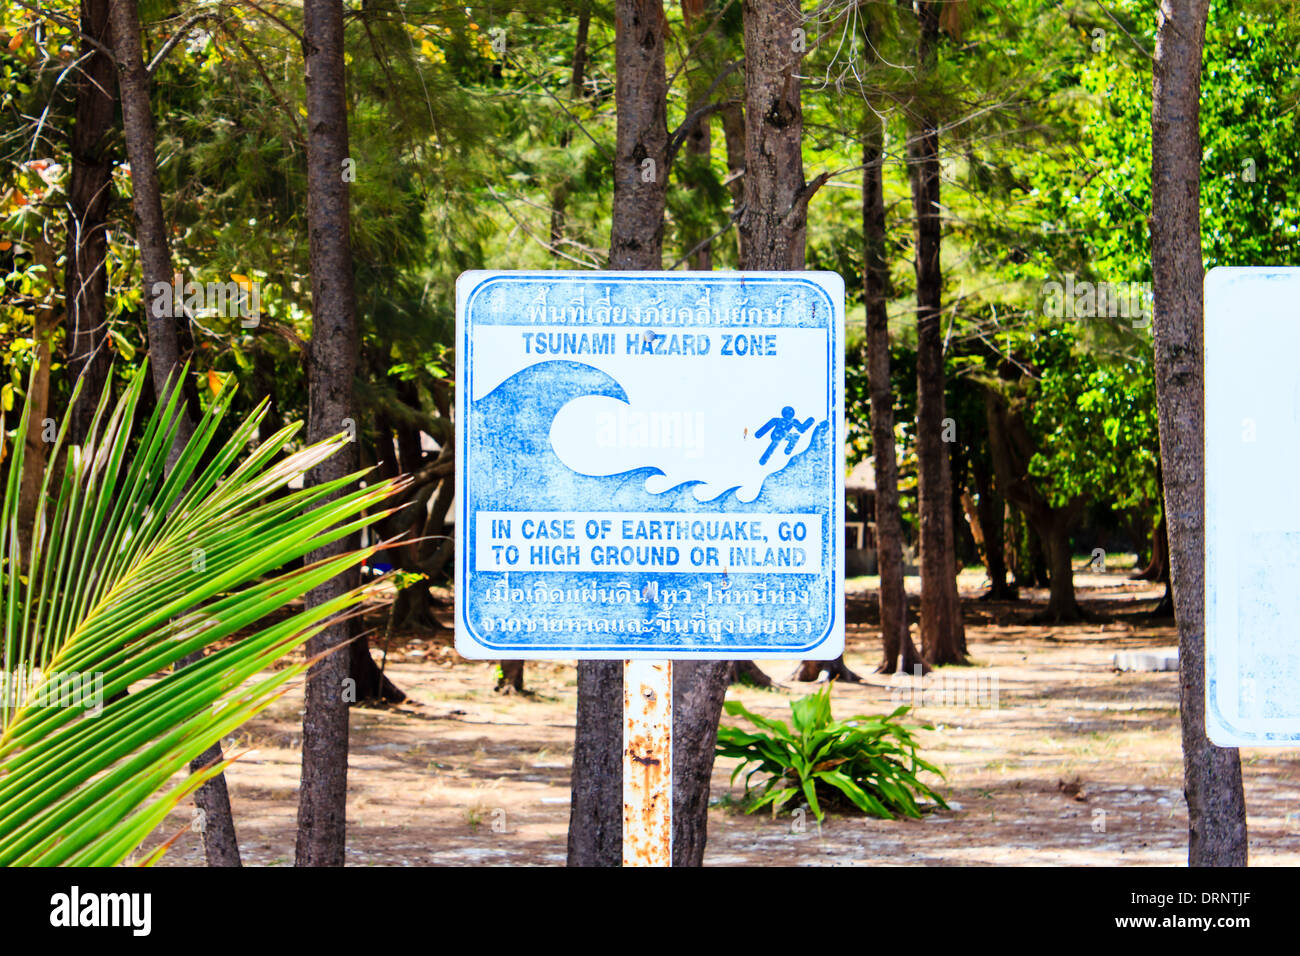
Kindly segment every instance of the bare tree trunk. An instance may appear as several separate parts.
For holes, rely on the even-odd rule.
[[[107,212],[112,193],[112,158],[108,153],[107,136],[114,123],[116,103],[113,59],[83,38],[80,49],[83,64],[72,80],[76,86],[76,115],[70,144],[71,166],[68,188],[68,228],[65,271],[65,308],[67,317],[68,365],[73,377],[84,377],[81,394],[70,410],[69,440],[74,446],[85,443],[93,415],[107,382],[110,360],[107,344]],[[109,0],[82,0],[80,7],[80,31],[110,47],[112,40],[108,24]]]
[[[674,727],[673,732],[673,866],[702,866],[707,837],[707,815],[718,728],[723,700],[730,681],[732,662],[724,660],[697,661],[683,660],[673,663]]]
[[[1247,824],[1238,750],[1212,746],[1205,733],[1204,614],[1204,500],[1203,275],[1199,213],[1200,164],[1199,113],[1200,75],[1208,0],[1161,0],[1154,70],[1152,134],[1152,257],[1154,288],[1154,337],[1163,484],[1170,541],[1170,560],[1179,636],[1180,694],[1185,793],[1189,815],[1189,866],[1244,866],[1247,861]]]
[[[793,681],[810,682],[839,680],[850,683],[861,683],[863,678],[846,666],[842,655],[831,661],[806,660],[801,662],[792,677]]]
[[[615,191],[611,229],[610,268],[615,269],[659,269],[662,264],[663,216],[665,205],[667,131],[666,118],[667,85],[664,58],[666,22],[661,2],[654,0],[616,0],[616,149],[614,172]]]
[[[745,207],[739,223],[743,251],[742,270],[798,270],[804,268],[807,200],[801,155],[803,126],[799,71],[803,54],[794,40],[804,23],[798,4],[784,0],[748,0],[742,5],[745,58]]]
[[[587,58],[587,52],[591,10],[590,0],[584,0],[580,8],[575,45],[571,68],[569,95],[571,101],[575,101],[582,95]],[[570,187],[569,178],[565,178],[553,188],[551,196],[551,216],[549,242],[552,256],[558,259],[561,241],[563,241],[568,197]],[[571,141],[572,129],[566,127],[561,139],[561,147],[567,147]]]
[[[894,431],[893,400],[890,372],[890,339],[887,304],[890,288],[889,269],[886,253],[886,222],[883,186],[883,129],[880,117],[864,101],[863,182],[864,283],[866,312],[866,361],[869,379],[871,428],[875,475],[876,548],[880,579],[879,600],[883,654],[877,673],[891,674],[901,670],[910,674],[918,664],[924,672],[930,669],[913,644],[908,621],[902,553],[902,525]]]
[[[992,389],[985,389],[985,396],[989,451],[993,462],[996,480],[1005,495],[1024,516],[1029,530],[1031,546],[1030,554],[1029,583],[1035,583],[1041,571],[1034,566],[1043,558],[1032,548],[1036,540],[1045,551],[1051,589],[1048,607],[1035,618],[1057,624],[1078,620],[1083,616],[1074,595],[1069,533],[1082,502],[1079,498],[1062,507],[1054,507],[1038,489],[1028,471],[1028,464],[1034,453],[1032,441],[1021,417],[1010,409],[1004,398]]]
[[[744,184],[743,177],[746,159],[744,107],[739,103],[729,103],[720,110],[728,168],[727,187],[732,196],[733,206],[737,209],[744,204]],[[747,261],[742,233],[736,229],[738,262]]]
[[[34,260],[42,267],[45,279],[51,283],[45,303],[36,308],[33,318],[33,336],[35,348],[35,370],[30,383],[27,401],[30,414],[19,490],[18,533],[20,564],[25,567],[29,564],[42,483],[51,444],[47,441],[48,433],[45,423],[49,413],[52,350],[51,341],[58,324],[55,285],[57,266],[54,250],[44,235],[38,235],[33,242]]]
[[[504,660],[499,662],[500,675],[493,690],[498,693],[520,693],[524,691],[524,660]]]
[[[1131,577],[1135,580],[1167,581],[1169,577],[1168,556],[1168,539],[1167,522],[1163,512],[1152,533],[1150,560],[1145,568]]]
[[[706,116],[699,119],[688,132],[685,143],[686,161],[684,168],[686,181],[683,186],[692,194],[692,204],[699,205],[707,202],[707,196],[701,185],[700,177],[707,174],[710,160],[712,143],[710,116]],[[685,39],[689,47],[696,37],[696,30],[705,9],[703,0],[682,0],[681,6],[685,28]],[[690,256],[689,269],[699,271],[712,270],[712,245],[705,244]],[[688,73],[687,103],[693,106],[705,94],[708,84],[700,82],[697,78],[700,74],[699,70]],[[697,229],[685,231],[683,249],[691,250],[708,238],[708,232]]]
[[[577,672],[577,708],[571,789],[571,810],[567,843],[567,866],[612,867],[622,865],[622,661],[579,661]]]
[[[917,444],[922,592],[921,607],[922,654],[934,665],[963,663],[967,660],[965,635],[955,577],[956,566],[949,457],[942,438],[945,413],[940,251],[941,233],[939,146],[938,121],[922,98],[908,143],[908,163],[915,216],[915,264],[917,288]],[[916,6],[920,26],[917,58],[922,78],[933,72],[937,55],[939,20],[937,3],[921,0]]]
[[[749,0],[743,4],[745,67],[744,141],[745,149],[744,208],[739,223],[742,271],[787,271],[804,269],[807,203],[812,193],[804,178],[802,159],[803,120],[799,74],[803,53],[802,45],[794,41],[805,23],[798,4],[779,0]],[[839,666],[845,674],[851,674],[840,659],[832,664],[818,661],[803,663],[795,674],[795,680],[816,680],[822,671]]]
[[[977,459],[972,462],[972,472],[978,496],[976,511],[984,538],[983,555],[991,586],[985,597],[996,600],[1014,600],[1018,595],[1014,588],[1008,583],[1005,550],[1005,502],[993,479],[988,461]]]
[[[170,389],[182,386],[178,379],[182,364],[181,342],[176,315],[168,314],[181,308],[177,302],[169,309],[156,300],[155,289],[173,283],[172,268],[157,167],[155,128],[151,110],[150,81],[143,59],[137,0],[109,0],[111,29],[114,43],[127,156],[131,166],[132,200],[144,282],[143,302],[146,314],[152,378],[158,402],[166,402]],[[186,413],[168,457],[167,472],[173,468],[195,425]]]
[[[666,106],[667,86],[664,53],[666,23],[661,0],[615,0],[616,119],[617,123],[610,258],[610,269],[653,270],[662,266],[667,144]],[[622,857],[622,662],[587,660],[578,664],[578,702],[572,777],[571,812],[568,839],[569,866],[621,866]]]
[[[1054,509],[1051,516],[1038,524],[1039,535],[1046,548],[1049,567],[1049,602],[1040,619],[1058,623],[1076,621],[1083,617],[1082,611],[1077,603],[1073,585],[1073,568],[1069,537],[1072,516],[1063,509]]]
[[[382,672],[372,656],[368,638],[362,637],[351,642],[348,646],[348,675],[355,683],[351,702],[392,703],[399,703],[407,699],[407,695],[399,688]]]
[[[156,300],[155,288],[172,283],[172,268],[157,166],[155,127],[151,107],[150,82],[143,58],[137,0],[109,0],[109,26],[113,42],[122,112],[126,151],[132,174],[132,202],[144,281],[143,301],[146,315],[152,380],[158,403],[168,402],[172,389],[185,387],[180,378],[182,367],[181,337],[173,311],[181,307],[175,302],[169,310]],[[196,791],[195,802],[202,813],[205,854],[209,866],[240,866],[240,858],[224,773],[210,780]],[[193,433],[195,425],[183,397],[179,428],[167,458],[166,471],[170,474]],[[193,772],[223,759],[219,742],[190,763]],[[199,659],[194,654],[178,663],[182,667]]]
[[[344,56],[343,6],[341,0],[304,0],[304,45],[306,75],[308,216],[313,327],[308,356],[309,400],[308,442],[320,441],[345,429],[357,420],[353,390],[359,351],[350,232],[349,194],[341,172],[349,154]],[[299,866],[340,866],[344,864],[349,723],[346,684],[349,674],[349,654],[332,652],[316,662],[308,675],[303,723],[303,756],[295,863]],[[308,480],[321,484],[356,470],[358,455],[355,441],[314,469]],[[310,657],[336,648],[352,638],[350,622],[338,622],[310,639],[306,649]],[[355,571],[339,576],[308,594],[307,605],[316,606],[351,589],[357,580]],[[308,556],[315,562],[357,546],[355,535]]]

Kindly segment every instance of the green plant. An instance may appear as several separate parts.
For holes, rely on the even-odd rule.
[[[0,714],[0,865],[113,865],[122,862],[185,796],[225,767],[223,762],[170,782],[188,763],[277,698],[311,661],[264,673],[345,610],[375,592],[375,583],[268,623],[265,618],[374,553],[375,547],[344,553],[284,572],[286,564],[339,540],[388,513],[377,506],[402,486],[399,480],[346,491],[358,474],[292,491],[288,485],[334,453],[348,438],[343,434],[281,456],[299,425],[284,427],[236,463],[267,409],[265,401],[220,444],[213,440],[232,399],[228,387],[215,397],[169,473],[165,462],[182,418],[179,387],[150,416],[132,452],[132,428],[147,373],[142,365],[110,414],[106,390],[84,447],[63,448],[65,431],[59,431],[43,477],[28,556],[21,552],[17,515],[30,406],[25,409],[9,451],[0,518],[0,592],[3,596]],[[174,668],[183,658],[239,636],[190,666]],[[155,862],[165,845],[143,862]]]
[[[751,732],[724,725],[719,726],[717,756],[740,759],[731,781],[752,764],[745,778],[746,813],[770,805],[774,815],[788,800],[802,794],[819,822],[825,817],[822,808],[846,801],[866,813],[892,820],[898,814],[919,818],[922,811],[917,796],[946,808],[945,800],[916,776],[924,770],[943,776],[939,769],[917,756],[917,746],[912,731],[920,728],[896,722],[911,709],[903,705],[887,716],[856,716],[842,722],[832,719],[829,688],[791,702],[793,730],[783,721],[765,718],[747,710],[739,701],[726,701],[725,713],[746,718],[760,730]],[[753,787],[750,780],[757,774],[767,774],[766,779]]]

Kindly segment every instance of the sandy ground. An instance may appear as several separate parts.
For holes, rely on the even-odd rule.
[[[1117,673],[1111,664],[1117,651],[1174,647],[1177,637],[1168,622],[1153,625],[1139,617],[1162,593],[1115,572],[1076,574],[1082,603],[1105,620],[1078,626],[1045,627],[1028,622],[1047,595],[1033,590],[1015,605],[979,601],[980,575],[963,576],[963,600],[973,667],[941,669],[925,681],[872,674],[880,653],[873,579],[850,581],[847,664],[866,679],[862,685],[836,683],[832,706],[837,716],[886,711],[909,701],[917,705],[912,716],[934,726],[921,734],[925,757],[946,771],[938,785],[952,809],[896,822],[833,814],[819,827],[809,815],[742,814],[735,806],[741,790],[727,784],[733,764],[719,760],[714,776],[706,865],[968,864],[973,865],[1183,865],[1186,852],[1186,808],[1182,797],[1176,673]],[[493,665],[458,658],[447,633],[412,637],[390,651],[386,670],[410,698],[398,708],[352,710],[347,861],[352,865],[564,864],[575,701],[575,669],[566,663],[529,662],[526,697],[493,694]],[[300,686],[229,742],[241,756],[227,774],[244,862],[253,865],[292,865],[299,768]],[[1300,750],[1242,750],[1253,865],[1300,865]],[[146,846],[184,830],[161,865],[202,865],[201,837],[187,828],[193,810],[187,805],[171,815]],[[735,686],[729,694],[764,715],[787,718],[789,700],[810,691],[810,685],[786,683],[774,691]],[[775,661],[761,666],[783,681],[793,666]]]

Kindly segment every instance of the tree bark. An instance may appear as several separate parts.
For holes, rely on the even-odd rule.
[[[308,219],[312,301],[312,336],[308,354],[309,402],[308,442],[320,441],[341,431],[357,420],[353,390],[359,349],[350,236],[349,194],[341,172],[349,154],[345,79],[343,11],[341,0],[305,0],[303,42],[306,73]],[[295,863],[299,866],[340,866],[344,864],[349,723],[345,681],[349,676],[349,654],[329,653],[314,664],[307,679],[303,725],[303,756]],[[353,441],[311,472],[308,480],[316,485],[355,471],[359,454]],[[350,621],[333,624],[307,642],[309,657],[335,649],[352,638]],[[316,606],[353,588],[357,579],[355,572],[338,576],[307,595],[308,606]],[[314,562],[357,546],[355,534],[313,554],[309,558]]]
[[[372,657],[368,638],[362,637],[351,642],[348,646],[348,675],[355,683],[355,703],[368,702],[401,703],[408,696],[400,689],[383,673]]]
[[[802,164],[803,121],[799,75],[803,53],[794,41],[804,22],[798,4],[775,0],[745,0],[742,7],[745,60],[744,144],[745,148],[744,206],[739,223],[742,271],[788,271],[804,269],[808,191]],[[831,666],[821,661],[808,663],[796,672],[796,679],[803,680],[808,667],[817,667],[817,674]]]
[[[823,679],[827,682],[837,680],[853,683],[861,683],[863,678],[846,666],[842,655],[831,661],[806,660],[801,662],[791,679],[800,682],[816,682]]]
[[[612,867],[622,865],[622,738],[623,732],[622,661],[579,661],[577,672],[577,708],[571,789],[571,809],[567,843],[567,866]]]
[[[991,586],[984,597],[991,600],[1015,600],[1018,596],[1016,590],[1008,583],[1005,553],[1005,502],[993,479],[989,462],[977,456],[972,462],[972,472],[978,497],[976,511],[983,537],[983,557]]]
[[[1028,583],[1035,583],[1042,571],[1034,567],[1041,558],[1033,549],[1035,538],[1046,552],[1050,592],[1048,608],[1036,616],[1037,620],[1061,623],[1078,620],[1084,616],[1074,597],[1069,533],[1083,501],[1077,499],[1061,507],[1054,506],[1036,487],[1027,466],[1034,453],[1032,441],[1020,415],[1011,409],[1005,399],[992,389],[985,389],[985,398],[989,448],[997,482],[1005,495],[1025,517],[1030,535],[1030,567],[1021,571],[1034,575]]]
[[[799,75],[802,55],[793,39],[804,23],[798,4],[782,0],[745,0],[742,7],[745,60],[745,146],[744,209],[739,224],[743,253],[742,270],[799,270],[805,266],[806,200],[802,160],[803,121]]]
[[[708,173],[712,144],[710,116],[704,116],[697,120],[688,132],[685,142],[686,162],[684,166],[687,181],[683,184],[691,197],[692,205],[707,204],[707,195],[699,178]],[[705,9],[703,0],[682,0],[681,6],[685,31],[685,41],[689,47],[695,39],[697,26]],[[708,84],[698,81],[699,70],[687,73],[687,97],[688,109],[692,109],[706,92]],[[695,271],[708,271],[712,269],[712,247],[706,243],[689,257],[688,268]],[[683,249],[691,250],[708,238],[708,232],[697,229],[685,231],[683,238]]]
[[[647,270],[661,269],[667,145],[666,106],[667,86],[664,53],[666,23],[661,0],[615,0],[616,139],[610,257],[610,269]],[[622,861],[622,716],[623,691],[622,662],[586,660],[578,664],[578,697],[567,861],[570,866],[620,866]]]
[[[584,0],[580,8],[574,52],[571,64],[569,95],[572,102],[578,100],[582,94],[586,67],[591,8],[590,0]],[[560,260],[560,245],[563,240],[570,183],[567,176],[552,189],[549,243],[552,256]],[[572,129],[566,127],[561,138],[561,147],[567,147],[571,143]]]
[[[524,660],[504,660],[499,662],[500,675],[493,690],[498,693],[522,693],[524,689]]]
[[[666,105],[667,89],[664,53],[666,21],[660,0],[615,0],[616,113],[616,140],[610,260],[611,269],[659,269],[662,264],[667,146]]]
[[[1046,546],[1049,569],[1049,603],[1040,618],[1056,623],[1079,620],[1083,614],[1076,600],[1073,584],[1072,556],[1069,541],[1069,534],[1072,516],[1057,508],[1040,527],[1039,536]]]
[[[881,118],[864,101],[863,184],[864,283],[866,315],[866,361],[869,383],[871,428],[875,475],[876,550],[880,582],[878,595],[883,653],[877,673],[912,672],[919,664],[924,672],[930,669],[913,644],[908,621],[902,553],[902,525],[894,429],[893,400],[890,371],[890,339],[887,304],[890,288],[890,277],[886,251],[886,216],[883,186],[883,128]]]
[[[156,302],[155,287],[173,282],[169,242],[164,218],[157,164],[155,127],[151,110],[150,80],[144,63],[137,0],[109,0],[111,29],[115,52],[127,156],[131,166],[132,200],[144,282],[143,302],[146,315],[152,379],[158,403],[168,401],[171,388],[181,387],[179,376],[182,365],[181,338],[176,315],[166,313],[183,311],[177,302],[168,310]],[[186,412],[168,456],[167,469],[170,473],[195,426]]]
[[[1199,136],[1200,70],[1209,0],[1161,0],[1155,53],[1152,129],[1152,210],[1151,231],[1154,290],[1154,341],[1161,457],[1173,587],[1179,635],[1180,695],[1185,794],[1189,818],[1189,866],[1241,866],[1247,863],[1247,824],[1238,750],[1212,746],[1205,733],[1204,613],[1204,506],[1203,267],[1200,237],[1199,202],[1201,146]]]
[[[1169,581],[1168,544],[1167,520],[1162,511],[1161,518],[1153,530],[1151,548],[1151,559],[1143,570],[1131,577],[1135,580]]]
[[[150,80],[144,63],[137,0],[108,0],[109,25],[115,57],[127,157],[131,167],[132,203],[144,282],[143,301],[146,316],[152,380],[157,402],[169,401],[172,389],[185,387],[180,378],[182,367],[181,337],[175,312],[178,302],[170,310],[156,307],[155,289],[159,283],[170,284],[173,278],[169,242],[164,217],[157,165],[155,129],[151,105]],[[198,788],[194,801],[204,815],[203,832],[206,858],[209,866],[239,866],[240,858],[224,773]],[[195,428],[183,397],[178,430],[167,457],[166,470],[170,474]],[[223,759],[219,742],[191,763],[192,772]]]
[[[697,661],[683,660],[673,662],[674,699],[673,752],[673,866],[702,867],[707,837],[707,815],[718,728],[722,706],[732,670],[732,662],[724,660]]]
[[[35,262],[42,267],[45,279],[51,284],[44,303],[36,308],[33,317],[33,335],[35,350],[35,370],[30,380],[27,400],[30,416],[26,437],[17,516],[20,565],[25,567],[29,564],[43,477],[46,469],[50,444],[47,440],[45,422],[48,417],[51,379],[52,339],[58,324],[55,285],[57,266],[54,249],[43,235],[37,235],[32,243]]]
[[[942,283],[940,260],[941,225],[938,121],[924,100],[913,118],[908,147],[908,165],[915,216],[915,264],[917,291],[917,444],[922,592],[921,607],[922,654],[934,665],[966,663],[966,641],[954,571],[956,566],[949,457],[942,438],[945,411],[941,297]],[[922,0],[916,6],[920,28],[917,55],[921,77],[932,74],[937,56],[939,21],[937,3]]]
[[[720,110],[728,168],[726,184],[732,198],[733,206],[733,215],[744,205],[744,176],[746,158],[744,109],[741,103],[729,103]],[[746,262],[746,256],[742,233],[736,229],[738,262]]]
[[[81,446],[88,437],[91,421],[108,379],[110,361],[107,343],[107,212],[112,193],[111,179],[113,160],[107,149],[107,138],[115,119],[116,102],[113,60],[89,41],[91,37],[108,47],[113,43],[109,26],[109,0],[82,0],[80,7],[80,31],[87,37],[80,42],[81,67],[73,79],[76,91],[75,119],[70,144],[71,166],[68,188],[68,228],[65,269],[65,306],[67,317],[68,367],[74,378],[84,378],[80,397],[69,410],[68,442]]]

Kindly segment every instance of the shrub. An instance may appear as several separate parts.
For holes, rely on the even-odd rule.
[[[869,814],[890,820],[900,814],[920,818],[923,808],[918,797],[944,809],[948,806],[941,796],[917,778],[923,770],[943,776],[941,770],[919,757],[913,731],[930,725],[910,726],[896,722],[911,709],[902,705],[887,716],[855,716],[843,721],[834,720],[830,712],[830,687],[791,703],[793,730],[782,720],[768,719],[747,710],[739,701],[725,703],[726,714],[743,717],[759,729],[751,732],[722,724],[718,730],[717,756],[740,759],[731,781],[752,765],[745,777],[746,813],[769,805],[774,815],[789,800],[801,794],[820,823],[824,816],[823,808],[850,804]],[[767,775],[760,783],[751,783],[755,775]]]

